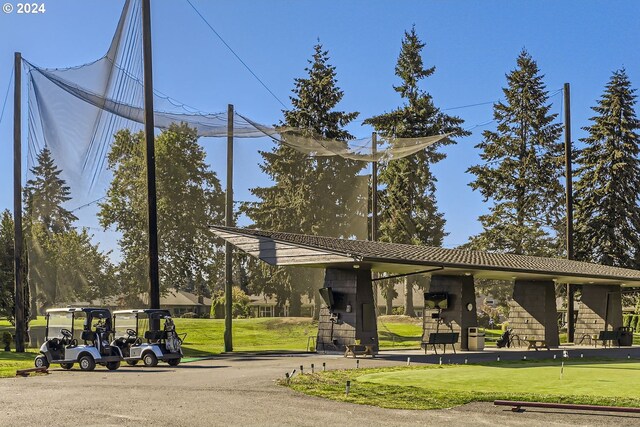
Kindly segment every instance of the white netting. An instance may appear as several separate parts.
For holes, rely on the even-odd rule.
[[[33,309],[64,303],[88,303],[97,297],[121,306],[146,299],[146,219],[144,212],[146,182],[142,131],[144,119],[141,8],[139,0],[127,0],[110,46],[105,56],[94,62],[76,67],[51,69],[24,62],[28,75],[28,164],[26,240],[29,253],[29,276]],[[197,139],[199,137],[227,137],[227,113],[205,113],[196,111],[157,92],[154,97],[155,125],[160,131],[156,140],[161,277],[163,290],[176,287],[200,296],[210,296],[223,277],[218,241],[213,240],[207,225],[222,222],[224,196],[218,178],[224,176],[224,170],[207,164],[215,155],[219,158],[226,140]],[[253,156],[236,153],[236,163],[242,165],[244,176],[251,168],[260,171],[269,156],[286,158],[300,173],[292,191],[309,192],[306,206],[289,206],[286,198],[279,204],[278,194],[271,199],[272,215],[290,218],[282,231],[314,232],[341,237],[367,238],[368,223],[369,175],[363,175],[367,162],[387,161],[411,155],[445,139],[448,135],[396,139],[379,136],[374,150],[371,137],[342,141],[323,138],[304,129],[263,125],[238,112],[233,118],[233,137],[254,140]],[[270,185],[263,176],[245,184],[254,196],[253,200],[236,200],[237,206],[254,206],[268,199],[271,191],[254,188]],[[61,181],[55,206],[40,204],[47,190],[45,161],[50,175]],[[259,224],[258,214],[245,213],[244,225]],[[187,176],[182,165],[197,164],[197,171]],[[302,225],[299,213],[312,212]],[[332,176],[333,171],[341,171],[345,176]]]

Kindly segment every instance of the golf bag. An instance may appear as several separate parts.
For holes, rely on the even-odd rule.
[[[496,344],[497,348],[510,347],[510,332],[509,330],[505,330],[505,331],[497,341]]]
[[[175,330],[175,324],[171,318],[167,317],[165,320],[165,326],[166,336],[165,343],[166,347],[169,352],[174,353],[179,352],[181,347],[181,341],[177,334]]]

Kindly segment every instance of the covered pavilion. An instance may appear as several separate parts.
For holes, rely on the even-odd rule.
[[[456,348],[468,350],[468,328],[477,326],[477,314],[474,279],[490,279],[514,281],[513,299],[510,303],[509,325],[521,338],[541,340],[551,347],[559,346],[555,289],[555,283],[582,285],[582,294],[577,316],[575,338],[595,335],[604,330],[615,330],[622,326],[622,312],[621,289],[627,287],[640,287],[640,271],[556,258],[550,258],[401,244],[354,240],[222,226],[211,226],[215,234],[239,249],[271,265],[323,268],[325,272],[324,282],[326,306],[321,310],[318,333],[318,348],[331,348],[342,349],[357,342],[373,345],[377,351],[377,329],[372,284],[372,272],[386,273],[386,278],[412,274],[424,274],[432,277],[429,292],[444,294],[447,298],[446,308],[425,307],[424,314],[423,341],[433,332],[459,333]]]

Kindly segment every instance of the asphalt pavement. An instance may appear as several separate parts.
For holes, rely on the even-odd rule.
[[[490,403],[476,403],[444,410],[421,411],[384,409],[370,406],[344,403],[303,395],[276,384],[276,379],[302,365],[308,370],[313,362],[317,369],[325,362],[328,369],[355,368],[355,360],[337,355],[306,354],[294,355],[243,355],[223,355],[212,359],[186,363],[174,368],[165,365],[152,368],[124,366],[115,372],[99,367],[93,372],[66,371],[53,367],[50,374],[19,378],[0,379],[0,426],[142,426],[320,426],[324,425],[385,426],[601,426],[640,425],[640,414],[601,413],[532,409],[516,414],[507,407],[497,407]],[[376,358],[360,358],[360,368],[406,364],[406,356],[390,353]],[[411,363],[420,363],[417,353]]]

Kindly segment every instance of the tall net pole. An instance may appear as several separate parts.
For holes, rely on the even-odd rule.
[[[372,134],[372,155],[373,159],[372,164],[372,208],[371,231],[371,241],[377,241],[378,227],[378,220],[377,216],[378,210],[377,179],[378,168],[376,156],[377,152],[377,135],[374,131]]]
[[[23,249],[22,218],[22,206],[21,169],[22,164],[21,147],[21,72],[22,63],[21,53],[17,52],[14,55],[14,73],[15,77],[14,84],[14,275],[15,285],[14,289],[15,323],[15,344],[16,352],[24,352],[25,330],[24,289],[23,283],[22,256]]]
[[[377,152],[377,132],[372,132],[372,168],[371,191],[372,197],[371,208],[372,212],[371,223],[371,241],[377,241],[378,217],[377,219],[378,207],[377,180],[378,168],[376,156]],[[374,302],[377,308],[378,296],[378,287],[377,282],[372,282],[373,284]],[[372,272],[372,278],[376,278],[376,274]]]
[[[571,131],[570,91],[570,83],[564,83],[564,118],[565,152],[566,184],[566,247],[568,260],[574,259],[573,234],[573,203],[572,180],[572,154]],[[575,327],[574,322],[574,288],[572,284],[567,284],[567,328],[568,342],[574,342]]]
[[[142,0],[143,42],[144,80],[145,139],[146,143],[147,198],[148,204],[149,285],[150,308],[160,309],[159,257],[158,251],[157,202],[156,186],[154,125],[153,88],[152,65],[151,25],[150,6],[150,0]]]
[[[234,141],[233,136],[233,128],[234,106],[229,103],[227,117],[227,148],[226,193],[225,220],[225,225],[230,227],[234,225],[233,216],[233,145]],[[225,352],[229,352],[233,351],[232,338],[232,294],[233,290],[232,263],[232,247],[230,243],[226,241],[225,246],[225,321],[224,342]]]

